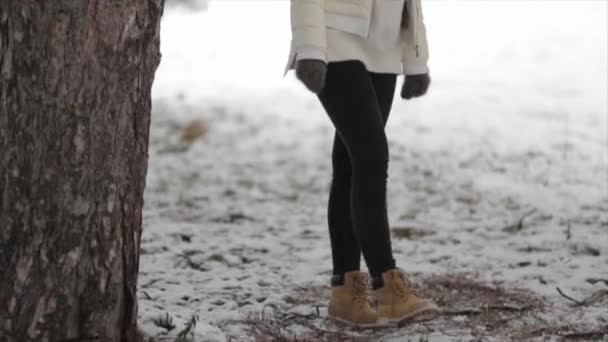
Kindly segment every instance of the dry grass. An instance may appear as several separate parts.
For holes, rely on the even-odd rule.
[[[317,310],[304,314],[290,312],[288,308],[266,308],[261,312],[252,313],[246,318],[235,323],[242,324],[256,341],[314,342],[335,341],[375,341],[384,336],[396,338],[403,335],[404,341],[424,341],[429,334],[440,333],[457,338],[461,336],[471,336],[475,339],[482,341],[492,337],[507,341],[523,341],[536,337],[548,338],[552,337],[567,341],[587,341],[608,338],[608,330],[577,331],[570,327],[552,326],[539,317],[548,309],[541,299],[529,290],[503,287],[498,285],[485,283],[459,274],[455,275],[437,275],[418,279],[413,285],[422,296],[433,299],[442,309],[442,314],[435,320],[424,322],[408,322],[397,328],[360,330],[333,323],[322,315],[329,295],[329,286],[315,286],[296,288],[286,301],[291,305],[309,305]]]

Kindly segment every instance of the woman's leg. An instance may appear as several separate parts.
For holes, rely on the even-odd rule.
[[[360,269],[360,262],[361,250],[358,242],[356,239],[352,222],[350,203],[351,185],[351,174],[352,172],[350,158],[342,140],[337,131],[334,135],[334,140],[332,152],[332,161],[333,171],[328,203],[328,222],[330,239],[332,251],[333,269],[333,275],[341,275],[351,271]]]
[[[379,106],[382,114],[383,122],[385,127],[391,110],[394,98],[396,84],[397,74],[379,73],[370,73],[371,78],[374,88]]]
[[[376,276],[387,270],[395,267],[391,249],[390,234],[386,209],[386,185],[388,165],[388,148],[384,127],[394,92],[395,76],[368,73],[362,62],[356,61],[329,63],[324,90],[318,96],[336,129],[332,159],[334,169],[328,214],[335,275],[358,268],[360,247],[372,276]]]
[[[332,248],[333,270],[333,275],[341,275],[347,272],[360,269],[360,261],[361,249],[355,236],[350,209],[351,177],[352,171],[350,158],[342,139],[336,130],[334,137],[332,156],[332,164],[333,170],[328,205],[328,221],[330,240]],[[396,74],[388,74],[370,73],[371,79],[382,116],[383,123],[385,127],[389,116],[395,92]]]

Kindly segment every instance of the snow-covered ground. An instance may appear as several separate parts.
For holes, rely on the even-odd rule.
[[[153,91],[154,105],[141,251],[139,286],[140,325],[152,337],[167,331],[157,325],[159,316],[171,316],[176,327],[168,334],[174,336],[194,316],[198,316],[194,341],[230,341],[269,340],[295,333],[299,340],[345,340],[346,336],[358,336],[359,340],[405,341],[427,336],[430,341],[553,339],[575,333],[608,331],[608,289],[608,3],[604,1],[425,1],[424,6],[431,52],[432,88],[427,96],[413,101],[396,100],[387,127],[391,153],[388,198],[396,261],[420,288],[451,312],[487,305],[471,289],[487,284],[486,290],[523,310],[497,309],[498,321],[489,322],[469,313],[446,315],[434,322],[413,324],[398,329],[370,332],[345,330],[324,320],[331,263],[326,220],[327,193],[331,174],[330,152],[334,129],[314,96],[298,83],[292,72],[283,78],[290,37],[288,1],[273,0],[211,1],[206,10],[192,12],[179,7],[167,9],[162,25],[162,60]],[[183,128],[196,119],[208,124],[208,133],[192,144],[181,141]],[[557,292],[556,288],[579,300],[598,294],[596,302],[576,306]],[[449,280],[464,278],[462,294]],[[542,303],[525,309],[525,301]],[[600,335],[581,335],[584,341]]]

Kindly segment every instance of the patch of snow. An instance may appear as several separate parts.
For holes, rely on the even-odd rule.
[[[434,274],[466,273],[482,280],[530,289],[552,306],[542,319],[570,325],[606,326],[608,312],[597,305],[574,313],[555,287],[580,300],[608,285],[591,279],[608,279],[608,103],[607,2],[595,1],[523,2],[431,1],[424,3],[431,54],[432,89],[426,97],[408,102],[396,97],[387,128],[391,154],[388,190],[389,215],[392,227],[411,227],[430,233],[416,239],[394,238],[393,247],[399,266],[414,278]],[[150,161],[146,188],[139,285],[140,322],[143,330],[154,336],[163,332],[152,320],[169,312],[179,332],[194,314],[200,318],[195,330],[198,341],[248,340],[245,319],[250,313],[270,312],[272,307],[297,310],[302,315],[317,311],[326,316],[327,297],[315,297],[315,304],[293,296],[298,288],[329,285],[331,254],[327,235],[326,208],[331,169],[330,155],[334,129],[319,103],[292,75],[282,78],[290,40],[288,1],[210,1],[205,12],[168,10],[162,24],[162,60],[153,89],[154,110],[150,141]],[[193,120],[206,120],[210,129],[202,139],[190,145],[180,141],[180,130]],[[467,335],[439,331],[428,335],[430,341],[459,341]],[[407,330],[384,335],[383,341],[402,341]]]

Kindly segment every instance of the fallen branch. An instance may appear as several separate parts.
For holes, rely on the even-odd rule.
[[[521,312],[529,310],[533,307],[529,306],[524,306],[522,307],[510,305],[492,305],[488,306],[489,310],[506,311]]]
[[[591,284],[593,285],[599,282],[603,282],[606,285],[608,285],[608,278],[587,278],[586,281]]]
[[[590,306],[598,302],[603,301],[604,297],[608,297],[608,290],[604,289],[598,291],[587,297],[581,301],[573,298],[567,295],[558,287],[556,287],[559,294],[570,301],[574,303],[574,306],[578,307],[585,306]]]
[[[595,304],[596,302],[600,302],[603,301],[604,297],[608,297],[608,290],[604,289],[603,289],[596,292],[590,296],[584,299],[583,302],[585,306],[589,306]]]
[[[472,308],[472,309],[451,310],[444,310],[440,313],[443,315],[450,316],[467,315],[477,315],[482,313],[482,311],[481,310]]]
[[[582,304],[582,302],[567,295],[558,287],[556,287],[556,289],[560,295],[568,300],[573,302],[577,306],[583,305]]]
[[[545,335],[558,336],[562,337],[563,340],[584,340],[582,341],[598,340],[608,336],[608,325],[598,330],[586,331],[576,331],[571,325],[567,325],[553,326],[548,325],[528,332],[522,335],[528,337]]]
[[[290,313],[284,314],[281,315],[281,319],[284,321],[291,321],[295,320],[302,319],[306,320],[313,319],[317,316],[314,313],[308,314],[292,313],[294,312]]]
[[[599,330],[580,332],[576,332],[568,333],[561,336],[566,340],[571,339],[584,339],[585,341],[594,340],[598,340],[608,336],[608,326],[607,326],[600,330]]]
[[[476,315],[481,314],[485,312],[492,311],[500,311],[521,312],[526,311],[531,309],[531,306],[527,306],[521,307],[509,305],[491,305],[487,306],[484,306],[480,308],[472,308],[457,310],[446,310],[442,311],[442,315],[452,316],[459,315]]]

